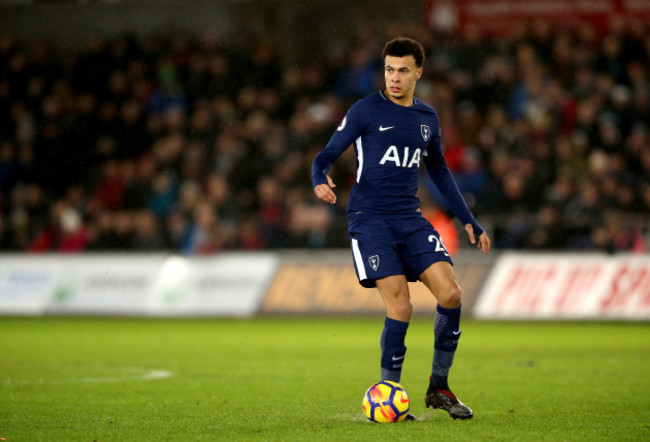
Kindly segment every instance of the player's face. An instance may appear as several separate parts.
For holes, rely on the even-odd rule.
[[[415,63],[415,58],[411,55],[403,57],[397,57],[389,55],[385,57],[385,72],[386,93],[389,99],[401,105],[411,106],[416,84],[422,73],[422,67],[418,68]]]

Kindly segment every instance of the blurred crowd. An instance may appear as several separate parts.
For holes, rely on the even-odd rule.
[[[312,195],[310,164],[354,101],[383,87],[381,52],[384,41],[397,33],[419,38],[427,48],[427,65],[415,95],[438,109],[446,159],[471,209],[493,238],[496,248],[646,251],[648,244],[650,213],[650,28],[642,22],[615,23],[605,36],[586,26],[573,30],[539,22],[522,28],[520,35],[506,41],[492,41],[471,28],[459,36],[438,33],[417,24],[386,32],[361,28],[352,47],[335,49],[303,65],[283,65],[277,50],[263,38],[245,34],[227,42],[214,33],[103,37],[91,37],[84,49],[74,53],[61,51],[49,41],[36,41],[24,48],[8,35],[0,37],[0,250],[43,252],[108,251],[170,251],[199,254],[230,250],[342,247],[348,246],[345,215],[346,196],[355,177],[355,158],[350,148],[331,170],[340,200],[336,206],[323,205]],[[423,174],[421,196],[424,212],[456,242],[460,227],[452,220],[444,200]]]

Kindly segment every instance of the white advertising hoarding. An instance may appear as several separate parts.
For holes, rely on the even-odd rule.
[[[159,275],[165,256],[161,254],[149,255],[130,255],[109,254],[105,255],[85,255],[63,256],[59,258],[62,265],[57,275],[55,291],[47,306],[48,312],[59,314],[65,313],[100,314],[128,314],[139,315],[146,314],[148,309],[148,299],[153,295],[152,290]]]
[[[226,253],[207,257],[184,257],[161,254],[150,254],[10,255],[0,256],[0,314],[37,315],[42,314],[62,314],[188,316],[246,316],[255,313],[275,271],[278,259],[275,255],[259,253]]]
[[[163,265],[150,306],[150,312],[159,315],[209,315],[249,316],[256,312],[275,272],[278,260],[274,255],[261,253],[249,254],[229,254],[203,258],[195,257],[189,258],[169,257]]]
[[[9,314],[16,314],[37,315],[43,313],[49,300],[53,296],[57,278],[61,267],[59,258],[53,257],[41,257],[37,259],[30,255],[1,255],[0,260],[0,313]]]
[[[617,319],[650,320],[650,255],[551,254],[536,254],[506,253],[499,257],[475,305],[474,314],[477,318],[532,319]]]

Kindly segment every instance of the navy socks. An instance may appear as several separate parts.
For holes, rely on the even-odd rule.
[[[452,365],[459,338],[461,333],[459,329],[461,307],[448,309],[438,305],[434,321],[434,354],[433,358],[431,382],[434,386],[448,390],[448,377],[449,371]]]
[[[434,352],[431,379],[431,384],[439,388],[448,389],[448,376],[458,344],[458,340],[461,333],[459,329],[460,321],[461,307],[453,308],[445,308],[438,305],[434,321]],[[403,363],[406,352],[405,339],[409,324],[408,322],[404,322],[386,317],[380,343],[381,349],[381,379],[400,382]]]
[[[407,348],[404,343],[409,323],[393,319],[386,317],[380,343],[381,349],[381,379],[393,381],[399,383],[400,380],[403,362]]]

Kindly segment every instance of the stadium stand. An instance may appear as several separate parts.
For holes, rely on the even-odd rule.
[[[326,142],[351,103],[381,86],[381,60],[377,58],[386,34],[365,28],[347,54],[303,65],[284,65],[266,38],[249,36],[230,42],[208,34],[176,33],[89,39],[83,50],[70,53],[43,39],[23,47],[9,35],[0,36],[0,250],[35,252],[128,251],[173,251],[199,255],[229,250],[348,247],[344,211],[346,185],[354,179],[354,155],[338,163],[332,175],[339,186],[339,205],[328,208],[314,199],[308,173],[314,155]],[[446,159],[472,209],[492,234],[496,249],[647,250],[650,214],[650,31],[647,26],[613,29],[601,39],[590,33],[550,27],[531,27],[515,39],[489,41],[476,32],[454,37],[413,24],[407,29],[426,44],[428,60],[416,95],[439,110]],[[444,215],[447,207],[430,184],[421,199]]]

